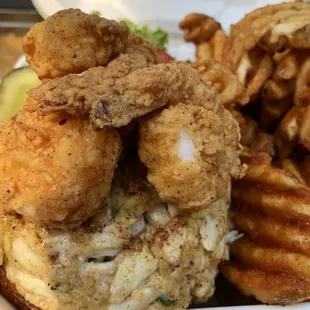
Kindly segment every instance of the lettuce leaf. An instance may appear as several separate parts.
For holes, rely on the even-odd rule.
[[[167,49],[168,39],[168,35],[167,31],[163,30],[162,28],[158,28],[154,31],[152,31],[149,27],[145,25],[141,26],[136,25],[136,24],[129,20],[125,19],[124,22],[126,22],[130,30],[142,36],[155,44],[162,49],[166,51]]]

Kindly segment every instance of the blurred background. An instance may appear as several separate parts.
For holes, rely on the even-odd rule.
[[[23,36],[33,24],[42,20],[42,19],[33,6],[31,0],[0,0],[0,79],[11,70],[15,63],[20,57],[22,54],[22,49],[21,45]]]

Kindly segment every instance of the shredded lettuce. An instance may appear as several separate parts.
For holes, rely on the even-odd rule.
[[[144,25],[140,26],[127,19],[122,20],[127,24],[130,30],[142,36],[155,44],[163,50],[167,51],[168,39],[168,32],[163,29],[159,27],[154,31],[151,30],[148,26]],[[94,10],[90,13],[96,15],[101,16],[101,12],[96,10]]]
[[[168,39],[168,35],[167,31],[163,30],[162,28],[158,28],[154,31],[152,31],[147,25],[139,26],[129,20],[125,19],[124,22],[126,22],[130,30],[140,35],[156,44],[157,46],[166,51],[167,49]]]
[[[94,11],[91,11],[91,14],[100,16],[101,14],[101,12],[96,10],[92,10]]]

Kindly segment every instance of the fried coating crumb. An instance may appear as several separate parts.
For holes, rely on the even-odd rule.
[[[216,111],[194,105],[180,103],[166,109],[155,115],[147,117],[140,122],[140,133],[139,154],[142,161],[149,169],[148,178],[163,200],[174,204],[180,208],[203,208],[218,199],[226,195],[229,182],[232,175],[237,178],[243,173],[238,156],[238,146],[240,135],[237,123],[228,111],[221,109]]]
[[[154,65],[149,68],[144,68],[133,71],[122,78],[118,72],[119,68],[115,59],[114,67],[110,63],[107,68],[100,67],[87,70],[81,75],[72,74],[43,84],[29,93],[35,99],[40,103],[39,107],[42,113],[52,113],[56,111],[65,110],[72,115],[86,115],[90,113],[94,127],[101,128],[108,126],[119,127],[127,125],[131,120],[140,117],[166,105],[173,105],[181,101],[185,103],[189,102],[199,106],[205,106],[209,109],[218,109],[219,105],[215,104],[214,99],[216,95],[215,89],[209,84],[201,82],[198,72],[186,64],[176,63]]]
[[[99,17],[100,16],[86,14],[77,9],[69,9],[60,11],[42,22],[37,24],[32,27],[24,39],[23,46],[27,61],[31,67],[36,71],[40,79],[46,79],[55,78],[66,75],[70,73],[79,73],[92,67],[105,65],[112,59],[124,51],[130,31],[124,22],[118,22]]]
[[[64,77],[52,80],[43,84],[39,87],[31,90],[29,93],[30,96],[37,99],[39,111],[43,115],[59,111],[64,110],[73,115],[80,115],[87,116],[91,109],[92,105],[99,97],[101,93],[108,92],[116,80],[126,76],[133,71],[149,66],[148,61],[145,56],[139,53],[134,53],[132,54],[122,54],[109,63],[107,67],[100,67],[92,68],[80,74],[70,74]]]
[[[87,120],[73,117],[65,113],[59,113],[48,116],[38,116],[36,112],[28,112],[27,107],[20,112],[14,120],[0,123],[0,199],[3,207],[6,212],[14,211],[22,215],[27,219],[51,227],[68,227],[77,226],[101,206],[110,189],[114,171],[121,151],[120,139],[116,131],[109,127],[95,133]]]

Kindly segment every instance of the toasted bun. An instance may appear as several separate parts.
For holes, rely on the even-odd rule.
[[[0,294],[20,310],[41,310],[41,309],[27,302],[24,298],[24,297],[19,294],[16,289],[14,284],[13,284],[7,279],[5,269],[2,267],[0,267]]]

